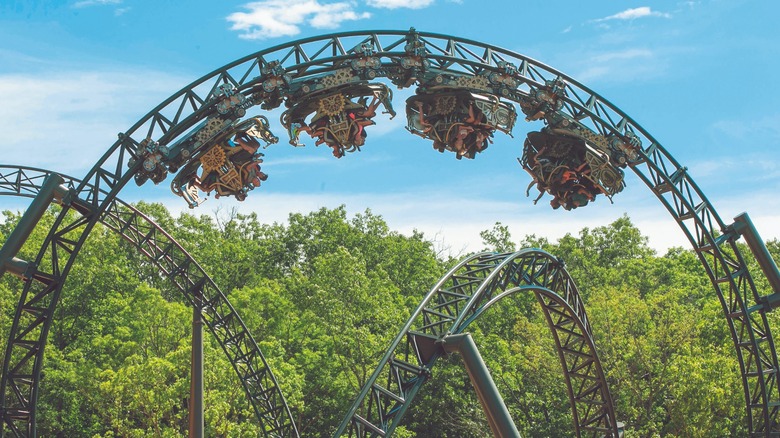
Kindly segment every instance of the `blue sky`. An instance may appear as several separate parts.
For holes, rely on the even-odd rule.
[[[527,55],[575,78],[622,109],[647,130],[684,165],[727,223],[743,210],[750,214],[763,238],[780,238],[780,108],[780,87],[775,77],[780,69],[780,33],[776,26],[780,3],[773,0],[614,1],[340,0],[187,1],[115,0],[0,0],[0,162],[51,168],[80,178],[124,130],[162,101],[198,77],[245,55],[292,40],[336,31],[409,28],[459,36],[502,47]],[[516,239],[531,233],[556,239],[566,233],[606,224],[627,212],[658,250],[687,243],[672,219],[634,174],[627,175],[627,188],[610,203],[606,198],[574,211],[552,210],[545,199],[535,206],[524,194],[530,178],[517,163],[526,132],[542,127],[521,122],[514,128],[514,140],[497,132],[496,141],[473,161],[435,152],[429,142],[404,131],[403,103],[410,90],[396,90],[394,102],[399,118],[379,117],[362,151],[337,160],[304,135],[305,148],[293,149],[284,140],[266,150],[264,169],[270,178],[243,203],[210,199],[195,211],[206,215],[236,207],[242,212],[256,211],[264,222],[284,221],[288,213],[344,204],[352,214],[369,208],[404,233],[418,228],[451,254],[480,249],[479,231],[491,228],[496,220],[508,225]],[[157,186],[127,187],[121,198],[162,202],[176,211],[188,210],[181,199],[168,192],[168,180]],[[0,208],[25,208],[19,200],[0,199]],[[276,135],[286,139],[275,112],[269,115]]]

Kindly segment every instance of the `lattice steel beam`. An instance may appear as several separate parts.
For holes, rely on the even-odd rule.
[[[256,342],[225,295],[192,257],[173,238],[147,217],[132,206],[115,198],[101,219],[101,223],[129,242],[146,258],[148,263],[161,271],[184,295],[191,305],[197,294],[201,294],[204,301],[202,308],[203,319],[229,359],[240,380],[260,424],[264,425],[267,435],[283,437],[298,436],[297,430],[288,407],[274,376]],[[50,172],[45,170],[24,167],[0,166],[0,195],[34,197]],[[12,387],[16,397],[24,401],[7,407],[3,420],[9,432],[16,436],[29,436],[32,432],[29,426],[30,418],[29,401],[24,397],[31,390],[20,383]],[[80,181],[65,175],[67,187],[73,188]],[[24,343],[32,348],[35,343]]]

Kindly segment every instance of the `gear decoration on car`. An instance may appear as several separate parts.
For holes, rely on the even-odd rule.
[[[365,143],[367,135],[366,128],[376,123],[373,121],[380,103],[391,117],[396,115],[391,103],[392,91],[382,83],[367,83],[363,81],[353,81],[357,77],[349,70],[344,69],[323,78],[314,84],[303,86],[309,90],[319,90],[295,100],[288,100],[287,104],[290,108],[282,114],[282,124],[287,128],[291,146],[303,146],[298,139],[302,131],[316,139],[315,146],[324,144],[331,148],[334,156],[339,159],[349,152],[358,151]]]
[[[268,178],[259,166],[263,161],[264,154],[259,152],[261,141],[265,143],[264,147],[279,141],[269,130],[267,119],[263,116],[257,116],[236,124],[228,123],[224,129],[214,128],[219,125],[212,122],[216,119],[208,121],[200,132],[207,132],[203,135],[196,135],[189,138],[197,138],[196,143],[201,143],[203,138],[207,138],[208,144],[182,168],[171,183],[171,191],[185,200],[191,209],[203,202],[198,192],[213,193],[215,197],[232,196],[241,201],[245,200],[248,192],[257,187]],[[211,132],[216,129],[216,133]]]
[[[406,104],[407,119],[408,123],[407,128],[410,132],[433,141],[433,148],[441,152],[447,150],[455,153],[458,160],[464,157],[473,159],[476,154],[486,149],[491,142],[496,129],[511,135],[511,130],[516,118],[514,107],[492,95],[486,95],[471,92],[467,89],[454,89],[418,94],[407,99]]]

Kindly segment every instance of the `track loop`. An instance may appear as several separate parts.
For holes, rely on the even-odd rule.
[[[437,344],[444,336],[465,332],[469,325],[493,305],[509,295],[520,292],[533,292],[539,302],[555,341],[572,409],[576,436],[619,436],[614,407],[602,366],[598,357],[584,306],[574,283],[558,259],[542,250],[527,249],[511,254],[482,253],[465,259],[442,278],[423,300],[386,352],[378,367],[367,382],[334,436],[364,437],[390,436],[424,383],[430,378],[433,367],[443,352]]]

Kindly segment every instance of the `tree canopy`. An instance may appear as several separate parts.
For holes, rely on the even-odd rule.
[[[136,205],[184,246],[227,294],[268,360],[292,410],[302,437],[330,437],[384,352],[422,298],[455,260],[439,258],[432,242],[420,232],[407,235],[391,230],[382,217],[369,211],[349,217],[344,207],[290,215],[286,223],[262,224],[255,215],[229,211],[213,215],[171,214],[160,204]],[[737,363],[721,307],[694,253],[677,247],[659,256],[648,245],[646,236],[625,216],[609,224],[550,241],[531,235],[515,241],[503,223],[480,233],[486,250],[504,252],[523,247],[541,248],[561,258],[580,288],[621,422],[626,423],[626,436],[741,436],[746,435],[744,398]],[[149,267],[128,243],[99,225],[91,235],[70,276],[55,317],[47,348],[39,404],[38,429],[41,436],[131,437],[187,435],[191,315],[186,300]],[[533,296],[512,296],[489,310],[470,329],[523,436],[536,437],[573,436],[571,413],[552,336]],[[456,355],[440,361],[395,435],[401,437],[487,437],[491,434],[461,361]],[[215,340],[206,335],[205,398],[207,437],[255,436],[260,432],[235,374]],[[0,280],[1,340],[4,346],[22,283],[7,275]],[[54,216],[53,210],[36,230],[20,256],[32,258]],[[6,237],[21,215],[4,211],[0,237]],[[773,240],[767,245],[776,258],[780,255],[780,244]]]

